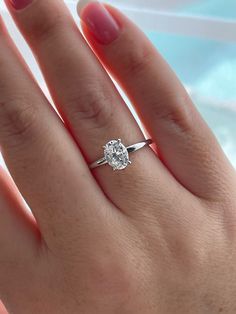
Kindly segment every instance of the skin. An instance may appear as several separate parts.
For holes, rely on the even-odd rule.
[[[15,11],[6,0],[10,12],[38,61],[53,99],[64,121],[60,119],[36,83],[1,22],[0,41],[0,142],[2,152],[13,180],[1,169],[0,180],[0,296],[9,313],[24,314],[40,313],[139,314],[199,314],[236,313],[236,192],[236,174],[210,130],[197,111],[176,76],[140,30],[116,9],[106,6],[121,27],[120,37],[108,45],[98,44],[84,23],[83,30],[91,48],[85,41],[62,1],[56,0],[36,0],[24,10]],[[127,145],[140,141],[144,136],[101,64],[105,66],[129,96],[148,132],[155,142],[152,148],[145,148],[132,155],[132,164],[124,171],[113,172],[107,165],[91,172],[87,165],[101,156],[103,145],[112,138],[124,138]],[[32,216],[27,210],[21,194],[31,208]]]

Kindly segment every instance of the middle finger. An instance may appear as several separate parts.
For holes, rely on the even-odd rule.
[[[98,159],[103,153],[102,146],[111,139],[121,138],[125,145],[130,145],[143,140],[143,134],[105,71],[91,50],[86,43],[62,1],[54,0],[35,0],[29,5],[23,9],[18,10],[11,6],[7,0],[10,11],[37,58],[43,72],[54,101],[66,124],[77,141],[88,163]],[[148,176],[152,177],[154,170],[158,171],[157,184],[163,188],[168,187],[174,180],[151,150],[147,148],[132,155],[133,165],[127,168],[125,172],[118,172],[114,174],[110,167],[104,166],[95,170],[95,174],[104,191],[117,206],[121,206],[134,199],[133,195],[137,198],[137,191],[145,182],[150,182],[143,179]]]

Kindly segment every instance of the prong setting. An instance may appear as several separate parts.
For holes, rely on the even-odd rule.
[[[116,140],[112,140],[107,143],[104,148],[104,156],[108,164],[112,167],[114,171],[117,170],[122,170],[126,168],[130,163],[129,158],[129,154],[126,147],[124,145],[121,140],[122,139],[118,139]]]

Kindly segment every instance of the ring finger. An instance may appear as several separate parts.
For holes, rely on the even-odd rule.
[[[127,146],[142,140],[143,135],[136,122],[121,98],[109,77],[83,38],[62,1],[54,0],[49,0],[34,1],[24,8],[17,3],[29,4],[30,1],[15,1],[13,6],[7,1],[10,11],[37,58],[46,80],[54,101],[63,119],[81,148],[88,163],[100,158],[103,152],[102,147],[108,140],[121,138]],[[173,178],[167,171],[151,150],[146,148],[132,156],[133,163],[132,167],[128,167],[125,172],[118,172],[114,174],[109,167],[102,167],[93,171],[105,193],[118,207],[132,199],[132,192],[137,197],[140,185],[151,181],[142,179],[148,176],[153,177],[153,171],[158,171],[157,179],[162,181],[160,186],[170,186],[170,181],[175,182]],[[117,28],[114,23],[114,33]]]

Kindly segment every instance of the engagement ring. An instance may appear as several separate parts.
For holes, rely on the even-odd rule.
[[[106,164],[110,165],[113,169],[114,170],[122,170],[126,168],[131,162],[129,158],[129,154],[134,152],[146,146],[148,146],[154,142],[151,139],[145,140],[127,147],[122,143],[121,139],[116,139],[118,140],[112,140],[108,142],[104,147],[103,145],[104,151],[104,157],[94,162],[90,165],[90,169],[94,169],[95,168]]]

